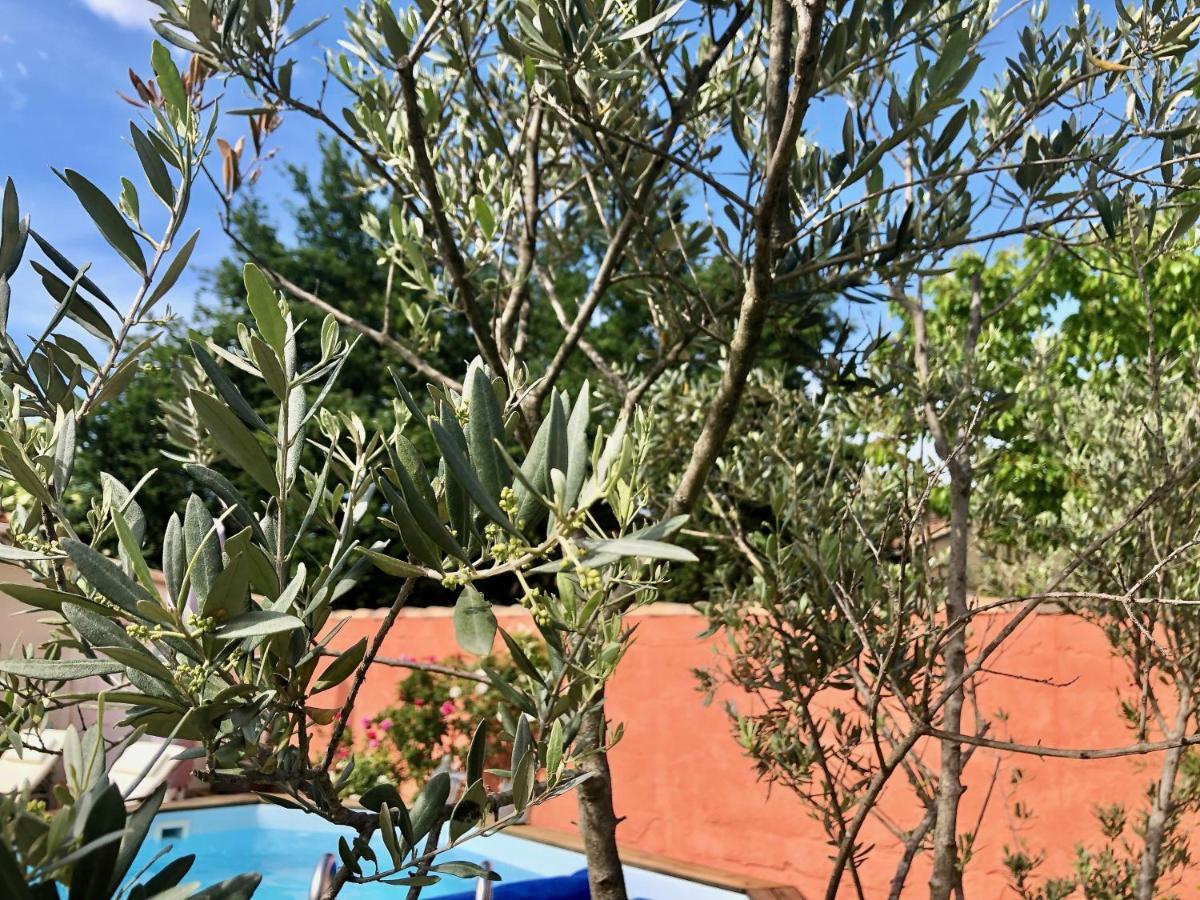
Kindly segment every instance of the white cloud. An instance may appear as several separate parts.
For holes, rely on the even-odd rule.
[[[0,100],[13,112],[19,111],[27,105],[29,99],[27,94],[14,84],[4,68],[0,65]]]
[[[148,0],[83,0],[84,5],[96,15],[109,19],[124,27],[133,28],[148,27],[155,8]]]

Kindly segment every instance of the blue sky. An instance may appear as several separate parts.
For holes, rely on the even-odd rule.
[[[120,307],[135,288],[132,272],[110,249],[51,168],[74,167],[115,198],[121,175],[129,176],[143,189],[136,157],[128,144],[128,121],[141,113],[118,96],[117,91],[132,93],[127,73],[130,66],[143,75],[149,71],[150,46],[155,36],[148,22],[153,7],[145,0],[0,0],[0,180],[10,176],[16,184],[23,214],[31,214],[33,226],[76,263],[93,262],[91,274]],[[203,273],[224,255],[227,245],[216,221],[217,204],[209,185],[199,185],[184,230],[202,229],[190,271],[167,298],[172,310],[185,315],[192,309]],[[273,143],[281,153],[258,188],[266,198],[285,194],[280,172],[284,161],[306,164],[316,159],[315,142],[300,121],[286,122]],[[19,336],[39,327],[49,311],[48,299],[25,265],[15,284],[11,326]],[[315,43],[300,53],[297,78],[317,69]],[[238,121],[224,119],[220,132],[236,140]],[[229,88],[224,108],[243,105],[237,89]],[[303,11],[334,4],[305,0]]]
[[[146,73],[153,34],[148,22],[153,8],[147,0],[0,0],[0,159],[0,178],[14,178],[24,213],[31,213],[35,227],[76,263],[93,262],[92,275],[119,304],[134,290],[134,275],[106,245],[69,191],[51,171],[51,167],[74,167],[115,197],[120,175],[138,176],[139,168],[128,142],[128,120],[141,114],[118,96],[117,91],[129,92],[128,68]],[[196,190],[185,233],[199,226],[202,234],[189,271],[168,298],[171,308],[185,316],[192,310],[205,271],[224,255],[228,246],[216,222],[217,203],[207,183]],[[280,152],[257,187],[259,195],[277,208],[287,201],[288,191],[281,174],[285,162],[307,165],[317,160],[313,126],[293,116],[271,140]],[[296,17],[333,13],[335,20],[318,30],[300,45],[295,81],[300,92],[311,94],[321,70],[320,47],[332,44],[338,35],[339,4],[330,0],[304,0]],[[26,268],[16,282],[11,324],[18,337],[37,328],[48,312],[47,299]],[[994,70],[1015,47],[1014,36],[1024,17],[1016,16],[988,41],[986,70]],[[819,133],[825,124],[840,131],[842,109],[836,105],[813,109],[811,126]],[[244,104],[239,87],[229,86],[222,105],[226,110]],[[240,135],[241,120],[226,117],[220,131],[232,141]],[[1065,7],[1051,15],[1052,22],[1066,14]]]

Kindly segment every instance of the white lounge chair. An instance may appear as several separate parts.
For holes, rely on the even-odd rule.
[[[59,729],[45,729],[38,735],[31,733],[22,735],[23,751],[19,756],[15,748],[7,749],[0,757],[0,793],[13,792],[27,784],[33,788],[39,787],[51,774],[59,758],[55,752],[62,749],[65,732]],[[34,749],[39,746],[46,749]]]
[[[117,786],[126,800],[140,800],[150,795],[168,778],[179,763],[177,757],[187,749],[184,745],[170,742],[158,737],[143,737],[125,749],[109,769],[108,776],[110,781]]]

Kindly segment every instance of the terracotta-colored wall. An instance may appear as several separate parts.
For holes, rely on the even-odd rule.
[[[831,852],[820,829],[793,795],[783,788],[767,789],[734,742],[721,702],[705,707],[691,670],[715,662],[719,639],[700,639],[704,621],[689,608],[663,604],[636,615],[637,638],[608,691],[610,719],[625,723],[625,736],[612,754],[617,812],[626,818],[618,833],[624,846],[795,885],[809,896],[820,896]],[[985,798],[991,793],[966,880],[969,896],[999,897],[1007,893],[1002,851],[1023,835],[1033,850],[1046,852],[1044,874],[1067,874],[1076,843],[1099,837],[1093,811],[1101,803],[1139,804],[1157,761],[1152,757],[1084,762],[1009,756],[980,748],[968,767],[961,827],[973,828]],[[1043,614],[1030,619],[992,662],[977,692],[982,709],[994,720],[992,736],[1056,746],[1121,746],[1132,740],[1119,715],[1119,699],[1130,694],[1125,671],[1095,627],[1067,614]],[[448,610],[408,610],[396,624],[380,652],[384,656],[439,657],[457,652]],[[880,823],[870,822],[863,839],[877,845],[862,875],[867,897],[884,896],[898,853],[898,842]],[[376,666],[364,686],[355,715],[370,714],[394,699],[399,670]],[[533,824],[566,830],[574,829],[574,798],[564,797],[534,810]],[[884,808],[900,827],[913,828],[920,816],[900,780],[885,797]],[[360,613],[350,616],[333,644],[340,649],[373,632],[378,616]],[[972,640],[978,640],[1003,624],[1004,614],[979,617]],[[529,622],[522,610],[497,610],[506,629]],[[907,891],[920,895],[927,871],[918,865],[910,877]],[[1017,799],[1034,814],[1027,821],[1012,814]],[[921,748],[929,764],[937,766],[937,747]]]

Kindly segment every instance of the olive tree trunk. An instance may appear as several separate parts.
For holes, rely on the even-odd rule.
[[[1153,794],[1145,830],[1144,845],[1135,892],[1136,900],[1152,900],[1159,876],[1162,850],[1169,824],[1174,812],[1174,798],[1175,782],[1185,749],[1181,744],[1168,751],[1164,756],[1157,787]],[[1180,694],[1180,704],[1171,733],[1166,737],[1173,741],[1178,741],[1185,735],[1193,707],[1190,689],[1185,685]]]
[[[944,650],[944,683],[951,686],[960,680],[966,667],[967,569],[968,565],[971,470],[969,461],[959,460],[950,462],[950,553],[945,614],[950,631]],[[931,900],[948,900],[957,887],[961,878],[957,842],[957,815],[962,792],[963,745],[956,740],[947,738],[941,742],[941,763],[935,807],[933,862],[929,883]],[[943,730],[952,734],[961,733],[965,690],[961,685],[952,692],[943,708]]]
[[[747,269],[745,286],[722,378],[680,482],[668,506],[668,517],[691,513],[701,495],[704,482],[724,446],[741,405],[746,383],[756,361],[766,319],[777,251],[784,243],[789,228],[790,192],[788,181],[818,68],[827,0],[769,0],[771,18],[767,74],[767,154],[761,190],[754,212],[754,247]],[[599,710],[583,729],[594,737],[597,750],[585,763],[592,777],[580,787],[578,795],[580,826],[587,853],[592,900],[627,900],[615,834],[619,820],[614,811],[608,762],[603,746],[606,725],[603,712]]]
[[[953,429],[943,418],[943,414],[928,396],[923,410],[938,455],[945,463],[950,479],[950,549],[946,576],[945,633],[942,676],[947,698],[942,710],[942,730],[949,736],[942,740],[938,787],[934,802],[932,865],[929,883],[931,900],[947,900],[960,889],[962,875],[958,849],[958,811],[962,793],[963,745],[954,735],[962,734],[962,714],[966,693],[963,677],[966,667],[966,632],[968,612],[968,577],[973,477],[973,426],[969,423]],[[983,321],[981,285],[977,276],[972,285],[968,323],[963,337],[960,391],[969,396],[973,388],[973,371],[975,352]],[[919,295],[914,301],[905,298],[902,291],[895,290],[912,315],[914,361],[924,390],[932,381],[924,304]]]
[[[589,776],[577,789],[579,825],[587,861],[589,887],[592,900],[628,900],[615,830],[620,820],[615,813],[612,794],[612,784],[607,754],[603,748],[607,726],[603,705],[588,713],[579,737],[580,746],[589,751],[578,767]]]

